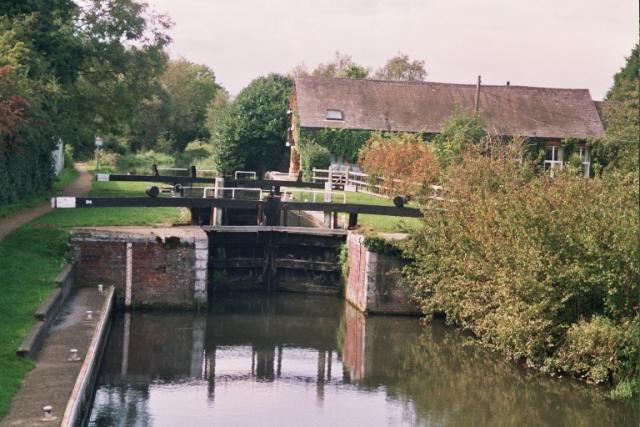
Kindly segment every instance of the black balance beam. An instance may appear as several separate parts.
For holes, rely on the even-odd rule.
[[[52,199],[52,208],[89,208],[112,207],[171,207],[204,208],[259,209],[265,209],[269,206],[267,201],[237,200],[218,198],[161,197],[157,198],[143,197],[98,197],[90,198],[56,197]],[[412,208],[346,203],[348,204],[322,202],[318,203],[312,202],[276,202],[277,208],[292,211],[313,211],[358,214],[364,214],[418,218],[423,216],[420,209]]]

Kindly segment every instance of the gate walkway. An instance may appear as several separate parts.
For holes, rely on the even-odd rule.
[[[0,242],[9,234],[23,225],[45,214],[52,210],[51,204],[47,202],[39,206],[21,211],[4,218],[0,219]],[[88,172],[84,163],[75,163],[74,165],[81,175],[61,193],[64,196],[83,197],[89,193],[92,183],[92,175]]]

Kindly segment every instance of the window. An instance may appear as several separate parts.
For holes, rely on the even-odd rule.
[[[551,170],[551,174],[553,177],[553,170],[556,168],[562,169],[563,165],[563,148],[558,145],[550,145],[546,147],[544,166],[544,170]]]
[[[582,164],[583,172],[585,177],[589,177],[590,175],[590,157],[588,147],[584,146],[580,146],[579,149],[579,154]]]
[[[333,109],[327,109],[326,112],[326,120],[335,120],[340,121],[344,120],[343,116],[343,112],[341,110]]]

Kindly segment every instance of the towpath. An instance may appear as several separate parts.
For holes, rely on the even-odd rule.
[[[21,211],[0,220],[0,241],[2,241],[7,235],[23,225],[51,211],[52,209],[49,203],[43,203],[42,205]],[[92,175],[87,171],[85,163],[75,163],[76,168],[80,174],[78,178],[64,190],[61,195],[65,196],[82,197],[86,196],[91,189]]]

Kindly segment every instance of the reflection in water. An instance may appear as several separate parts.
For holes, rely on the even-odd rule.
[[[366,317],[336,298],[289,295],[260,296],[241,295],[227,298],[211,308],[208,314],[147,312],[120,315],[115,321],[103,360],[89,426],[186,426],[217,425],[296,426],[457,425],[638,425],[638,405],[605,401],[598,391],[573,382],[554,380],[521,370],[472,345],[455,331],[440,325],[422,326],[418,319],[401,317]]]

